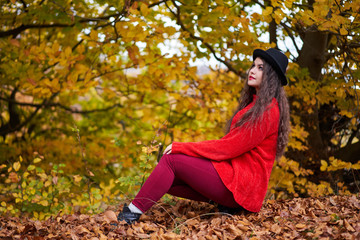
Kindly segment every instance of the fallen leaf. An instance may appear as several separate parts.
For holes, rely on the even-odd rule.
[[[315,201],[316,206],[321,209],[324,209],[324,205],[317,199]]]
[[[79,226],[75,229],[77,234],[89,233],[90,231],[86,228],[83,226],[81,225]]]
[[[278,224],[274,224],[272,225],[271,226],[270,231],[276,234],[280,234],[281,230],[282,230],[280,226]]]
[[[117,222],[117,217],[114,211],[108,210],[104,212],[104,214],[105,220],[111,223],[112,222]]]
[[[337,205],[334,199],[332,198],[334,197],[329,197],[329,200],[332,205],[335,206]]]
[[[302,229],[306,228],[307,225],[306,225],[302,223],[298,223],[300,224],[296,224],[295,227],[298,229]]]
[[[230,232],[236,236],[241,236],[243,234],[243,230],[242,232],[238,227],[236,227],[232,224],[230,224],[228,228],[229,229],[229,233]]]
[[[175,239],[179,236],[177,234],[170,232],[171,233],[167,233],[163,235],[163,238],[167,240]]]
[[[355,232],[355,229],[350,225],[346,219],[345,218],[344,223],[345,227],[348,231],[353,232]]]
[[[151,236],[148,234],[142,233],[138,233],[134,236],[137,238],[141,238],[140,239],[144,238],[148,238]]]

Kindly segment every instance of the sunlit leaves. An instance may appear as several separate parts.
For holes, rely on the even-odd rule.
[[[336,171],[341,169],[352,170],[350,169],[359,170],[360,168],[360,162],[353,164],[349,162],[345,162],[332,156],[332,157],[329,158],[328,162],[324,160],[321,160],[321,171]]]

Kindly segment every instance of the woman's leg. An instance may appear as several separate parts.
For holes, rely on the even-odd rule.
[[[147,211],[150,207],[158,201],[164,194],[168,192],[178,196],[185,196],[191,199],[203,201],[210,199],[223,205],[230,207],[240,207],[235,201],[232,194],[225,186],[218,175],[210,160],[179,154],[167,154],[162,157],[159,163],[144,184],[132,203],[143,212]],[[183,193],[179,191],[187,191]],[[182,182],[180,185],[177,183]]]
[[[198,192],[193,189],[187,184],[180,179],[176,178],[175,178],[173,183],[171,187],[167,193],[178,197],[189,199],[197,201],[208,202],[210,199],[202,195]]]

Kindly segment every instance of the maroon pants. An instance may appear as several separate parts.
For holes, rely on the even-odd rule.
[[[210,160],[206,159],[198,158],[180,154],[165,154],[161,159],[132,202],[136,207],[145,212],[161,198],[166,193],[176,196],[194,200],[207,202],[210,200],[229,207],[239,207],[239,206],[234,199],[233,194],[226,188],[212,164]]]

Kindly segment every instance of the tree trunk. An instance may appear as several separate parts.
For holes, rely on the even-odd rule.
[[[269,39],[270,43],[275,43],[276,45],[275,49],[276,47],[277,49],[277,32],[276,34],[277,29],[277,25],[274,19],[270,22],[269,27]]]
[[[307,31],[303,39],[303,46],[300,53],[299,52],[299,57],[297,62],[300,66],[304,68],[308,68],[311,78],[315,80],[319,81],[321,76],[321,70],[325,61],[325,52],[327,48],[328,34],[320,32],[315,29]]]
[[[301,68],[307,68],[309,72],[311,78],[316,81],[321,81],[321,70],[325,61],[325,55],[327,47],[328,34],[320,32],[315,29],[313,29],[306,32],[303,37],[303,46],[299,54],[298,60],[297,62]],[[302,121],[304,124],[304,126],[309,133],[309,137],[308,138],[310,151],[313,159],[318,160],[327,158],[327,146],[325,146],[322,140],[321,132],[319,126],[319,106],[315,105],[313,114],[308,114],[303,117]]]

